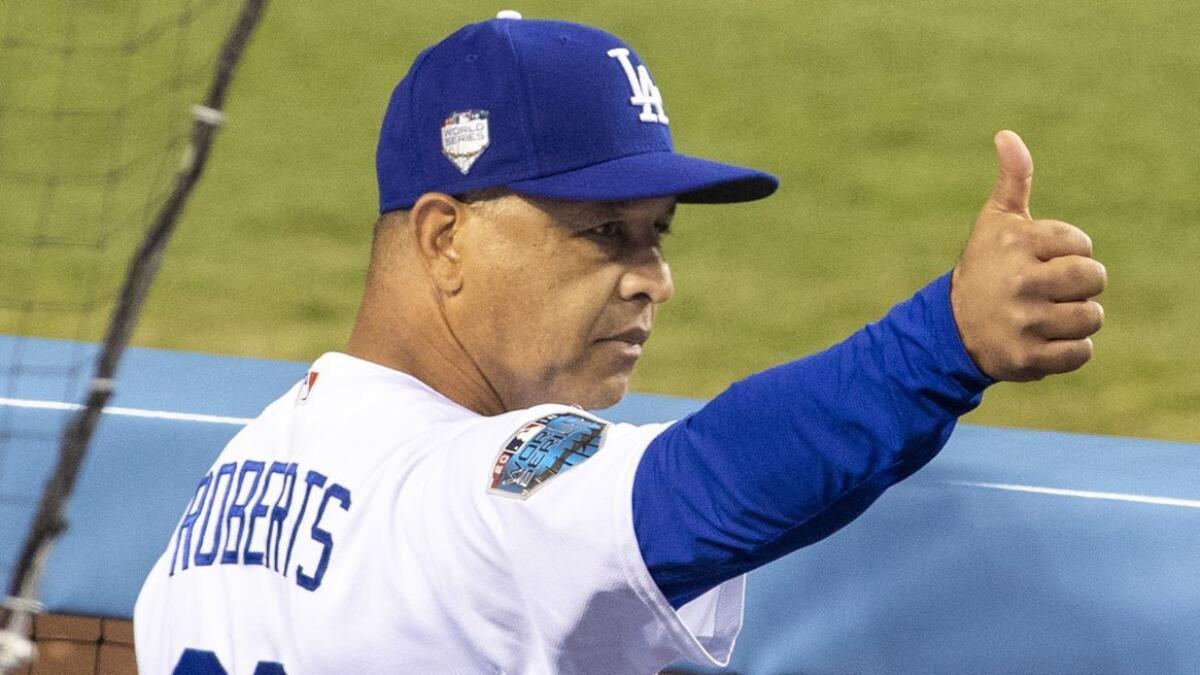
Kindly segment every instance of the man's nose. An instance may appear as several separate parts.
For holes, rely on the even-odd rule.
[[[627,300],[645,299],[654,304],[660,304],[667,301],[673,296],[674,290],[673,281],[669,266],[658,247],[640,250],[634,259],[630,260],[628,267],[621,280],[619,290],[621,298]]]

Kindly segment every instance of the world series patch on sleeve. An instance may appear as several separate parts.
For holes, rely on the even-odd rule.
[[[525,425],[509,439],[495,461],[489,493],[523,500],[551,479],[592,457],[600,449],[607,423],[574,413],[556,413],[547,415]]]

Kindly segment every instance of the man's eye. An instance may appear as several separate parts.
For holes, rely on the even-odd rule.
[[[619,235],[621,231],[620,223],[614,222],[608,222],[586,230],[587,234],[603,238],[610,238]]]

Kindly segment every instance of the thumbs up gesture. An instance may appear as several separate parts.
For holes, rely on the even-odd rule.
[[[1093,347],[1090,337],[1100,329],[1104,315],[1102,306],[1093,299],[1105,289],[1106,269],[1094,259],[1091,239],[1082,230],[1065,222],[1032,218],[1029,207],[1033,168],[1031,155],[1020,137],[1011,131],[1000,131],[995,138],[1000,174],[990,197],[980,213],[958,266],[953,270],[951,304],[967,352],[981,370],[996,380],[1029,381],[1079,368],[1091,358]]]

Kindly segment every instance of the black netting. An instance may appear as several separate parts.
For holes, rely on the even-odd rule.
[[[58,452],[65,426],[81,406],[99,351],[94,343],[103,339],[124,280],[127,264],[149,230],[166,230],[155,237],[164,242],[171,228],[162,228],[164,209],[177,212],[189,188],[180,189],[185,150],[195,160],[197,148],[206,148],[211,129],[194,126],[191,105],[204,102],[218,108],[225,88],[213,84],[217,62],[235,19],[253,3],[239,0],[105,0],[59,3],[36,0],[9,0],[0,7],[0,581],[12,577],[48,475],[64,473]],[[134,319],[143,289],[135,289],[122,305]],[[110,371],[121,353],[119,348],[105,360]],[[47,350],[47,338],[65,340]],[[90,401],[104,403],[93,387]],[[151,278],[157,263],[146,266]]]

